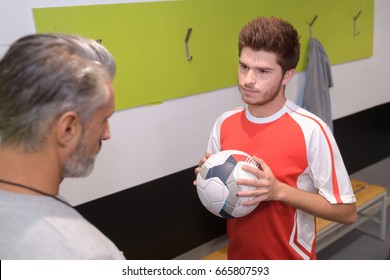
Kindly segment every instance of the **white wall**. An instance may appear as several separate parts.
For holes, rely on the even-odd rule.
[[[112,139],[104,143],[93,174],[87,178],[77,179],[67,179],[62,183],[61,194],[74,205],[82,203],[180,171],[196,165],[204,152],[210,129],[216,117],[225,110],[242,105],[236,87],[233,87],[168,101],[158,105],[145,106],[119,111],[114,114],[111,120]],[[390,38],[386,28],[390,25],[390,0],[375,0],[374,45],[374,54],[372,58],[332,66],[334,86],[331,90],[333,117],[335,119],[390,101],[390,85],[387,81],[388,71],[387,67],[390,63]],[[103,0],[32,0],[0,0],[0,56],[4,53],[10,44],[21,36],[35,32],[35,28],[31,8],[41,7],[140,2],[148,2],[144,0],[137,1]],[[295,102],[305,86],[305,73],[298,73],[287,87],[287,96]],[[189,180],[188,185],[182,187],[190,187],[193,181]],[[145,204],[149,200],[145,196]]]

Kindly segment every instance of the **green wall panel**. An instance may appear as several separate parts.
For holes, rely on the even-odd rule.
[[[238,33],[242,26],[252,19],[260,15],[281,17],[291,22],[298,30],[302,47],[301,58],[296,71],[304,71],[307,63],[309,35],[309,24],[315,16],[319,16],[312,27],[312,36],[320,40],[327,52],[332,65],[370,57],[373,49],[373,18],[374,0],[193,0],[188,1],[171,1],[46,8],[33,9],[37,32],[57,32],[77,34],[96,39],[102,39],[102,43],[114,54],[118,67],[118,71],[114,84],[117,95],[116,99],[117,110],[158,102],[236,85],[236,76],[238,62],[237,41]],[[193,58],[190,62],[186,58],[185,39],[188,27],[193,29],[189,41],[189,51]],[[361,11],[360,15],[356,21],[356,29],[359,35],[354,35],[354,18]]]

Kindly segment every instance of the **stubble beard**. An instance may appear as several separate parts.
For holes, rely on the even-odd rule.
[[[62,174],[62,178],[73,178],[86,177],[92,172],[96,158],[97,154],[98,153],[90,155],[86,154],[86,147],[87,133],[84,134],[77,145],[75,149],[66,161],[63,170]]]
[[[256,99],[252,100],[251,98],[246,98],[244,94],[241,91],[241,97],[244,102],[249,105],[256,106],[262,106],[267,104],[271,102],[277,98],[283,86],[280,82],[276,89],[272,89],[263,93],[262,94],[260,90],[254,91],[259,95],[257,96],[261,96],[261,99]],[[241,90],[241,85],[240,87],[240,92]]]

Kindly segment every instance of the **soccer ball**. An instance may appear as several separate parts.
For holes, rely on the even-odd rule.
[[[241,165],[249,165],[259,167],[252,157],[242,151],[234,150],[225,150],[214,154],[208,158],[201,168],[197,176],[197,193],[204,207],[217,216],[225,218],[236,218],[245,216],[255,209],[258,205],[247,206],[241,205],[244,201],[252,199],[254,197],[238,197],[237,192],[241,190],[247,190],[254,189],[254,187],[243,185],[238,185],[235,179],[255,179],[256,176],[241,169]]]

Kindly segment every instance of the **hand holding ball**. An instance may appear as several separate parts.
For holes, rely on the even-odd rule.
[[[258,166],[252,157],[242,151],[232,150],[226,150],[214,154],[208,158],[206,162],[202,166],[200,171],[197,175],[197,193],[203,205],[212,213],[218,216],[226,218],[236,218],[245,216],[254,210],[258,204],[250,206],[246,206],[242,205],[243,202],[254,198],[252,197],[238,197],[237,192],[241,190],[250,190],[256,188],[244,185],[238,185],[236,179],[254,179],[257,177],[251,173],[242,170],[241,165],[247,165]]]

